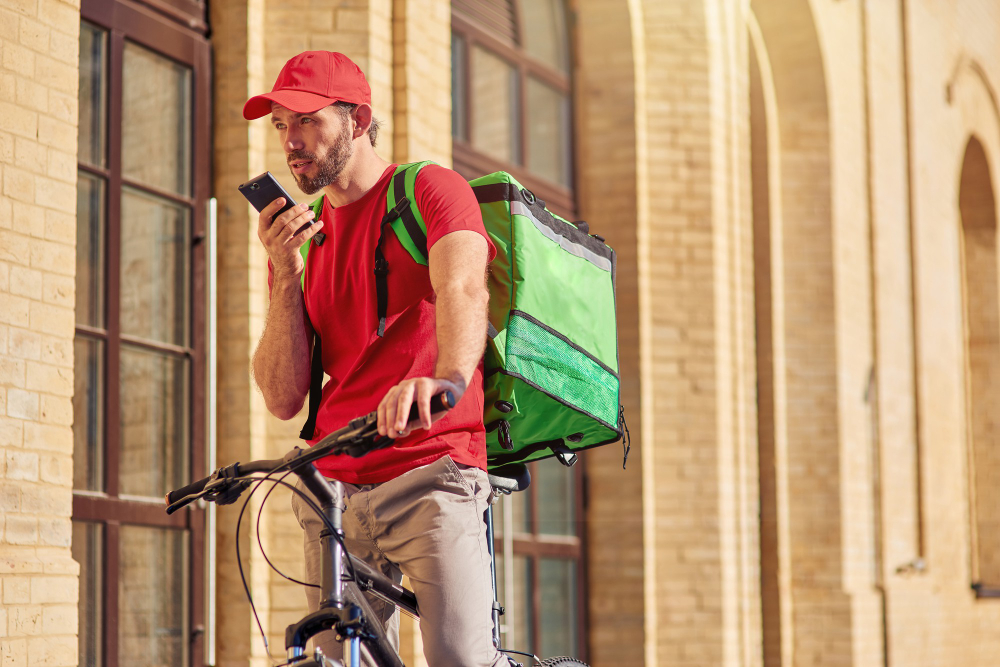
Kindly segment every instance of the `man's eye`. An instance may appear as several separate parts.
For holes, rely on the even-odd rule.
[[[274,124],[275,129],[280,130],[281,130],[285,129],[285,125],[281,123],[278,123]]]
[[[304,124],[308,122],[312,122],[312,119],[307,117],[302,119],[301,122],[302,123]]]

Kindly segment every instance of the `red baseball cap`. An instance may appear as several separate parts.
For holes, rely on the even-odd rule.
[[[270,93],[254,96],[247,101],[243,109],[244,118],[248,120],[256,119],[271,113],[271,102],[276,103],[296,113],[311,113],[339,101],[355,104],[371,104],[371,90],[363,73],[355,63],[341,53],[325,51],[307,51],[288,60],[280,72]]]

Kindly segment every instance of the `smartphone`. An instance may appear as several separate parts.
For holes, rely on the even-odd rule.
[[[258,212],[262,210],[279,197],[283,197],[287,202],[274,214],[273,218],[294,207],[296,203],[269,171],[268,171],[240,185],[239,190]],[[294,232],[297,234],[312,225],[314,221],[310,221]]]

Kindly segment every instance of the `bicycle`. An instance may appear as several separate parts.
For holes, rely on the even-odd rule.
[[[375,667],[405,667],[363,594],[370,594],[419,619],[418,602],[413,592],[395,583],[346,551],[343,542],[342,520],[344,489],[341,482],[323,477],[312,462],[331,455],[348,455],[356,458],[391,445],[394,439],[378,435],[376,411],[348,422],[345,427],[331,433],[309,449],[294,448],[279,459],[235,463],[216,470],[209,476],[166,494],[167,514],[172,513],[199,499],[222,505],[234,503],[248,487],[266,481],[283,484],[301,494],[293,485],[272,477],[278,473],[295,474],[319,502],[319,506],[303,494],[304,501],[322,518],[327,528],[321,535],[321,609],[288,626],[285,636],[287,667],[361,667],[361,651]],[[524,667],[508,654],[530,657],[540,667],[588,667],[585,663],[570,657],[554,657],[543,660],[530,653],[500,647],[499,616],[504,612],[498,603],[491,508],[485,514],[493,591],[493,644],[514,667]],[[505,466],[506,474],[489,474],[490,483],[497,493],[513,493],[528,487],[530,479],[523,465]],[[310,638],[325,630],[334,630],[338,640],[345,645],[344,656],[346,664],[325,656],[318,647],[311,657],[305,653]],[[452,393],[446,392],[432,398],[431,412],[445,411],[454,405]],[[415,405],[410,414],[410,422],[418,420]]]

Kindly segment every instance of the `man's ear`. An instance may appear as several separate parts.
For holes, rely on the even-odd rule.
[[[368,104],[360,104],[355,109],[353,115],[355,122],[353,137],[356,138],[366,135],[371,125],[373,115],[371,106]]]

